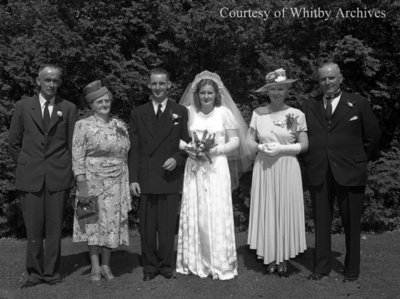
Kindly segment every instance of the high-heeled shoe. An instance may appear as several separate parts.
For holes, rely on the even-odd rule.
[[[115,278],[110,269],[108,265],[102,265],[101,268],[101,274],[105,279],[105,280],[109,281],[114,279]]]
[[[268,264],[266,269],[265,270],[265,274],[273,274],[276,270],[276,262],[274,261]]]
[[[90,276],[90,279],[91,283],[97,283],[101,281],[101,270],[100,268],[95,270],[92,268]]]
[[[287,277],[289,276],[287,270],[287,262],[285,261],[280,263],[279,264],[277,268],[277,270],[279,277]]]

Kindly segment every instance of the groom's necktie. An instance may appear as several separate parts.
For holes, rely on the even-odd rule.
[[[50,114],[49,107],[50,101],[48,100],[46,100],[45,107],[44,106],[43,121],[43,126],[44,132],[47,132],[49,127],[50,121]]]
[[[158,107],[156,115],[158,119],[160,119],[162,115],[162,109],[161,111],[162,105],[163,104],[158,104]]]

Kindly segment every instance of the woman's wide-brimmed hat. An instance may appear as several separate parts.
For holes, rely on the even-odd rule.
[[[90,104],[95,100],[100,97],[104,95],[109,93],[109,91],[105,86],[101,86],[101,81],[99,80],[97,80],[90,83],[86,86],[84,87],[83,92],[85,96],[85,100]]]
[[[290,84],[298,80],[299,79],[287,79],[285,69],[281,68],[267,74],[265,78],[266,78],[266,84],[262,87],[256,90],[256,92],[264,92],[268,90],[268,88],[274,85],[283,84]]]

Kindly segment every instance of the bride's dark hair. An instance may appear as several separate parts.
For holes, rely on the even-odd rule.
[[[193,96],[194,96],[194,103],[196,107],[197,110],[200,110],[201,106],[199,95],[200,89],[205,86],[208,85],[212,86],[216,95],[215,99],[214,106],[217,107],[221,106],[221,95],[219,91],[218,86],[216,82],[210,79],[203,79],[199,81],[195,88]]]

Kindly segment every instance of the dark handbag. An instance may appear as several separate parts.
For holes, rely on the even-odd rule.
[[[93,216],[97,215],[97,201],[96,197],[91,197],[87,199],[82,200],[81,198],[77,197],[77,202],[75,208],[76,217],[80,220],[83,219]]]

